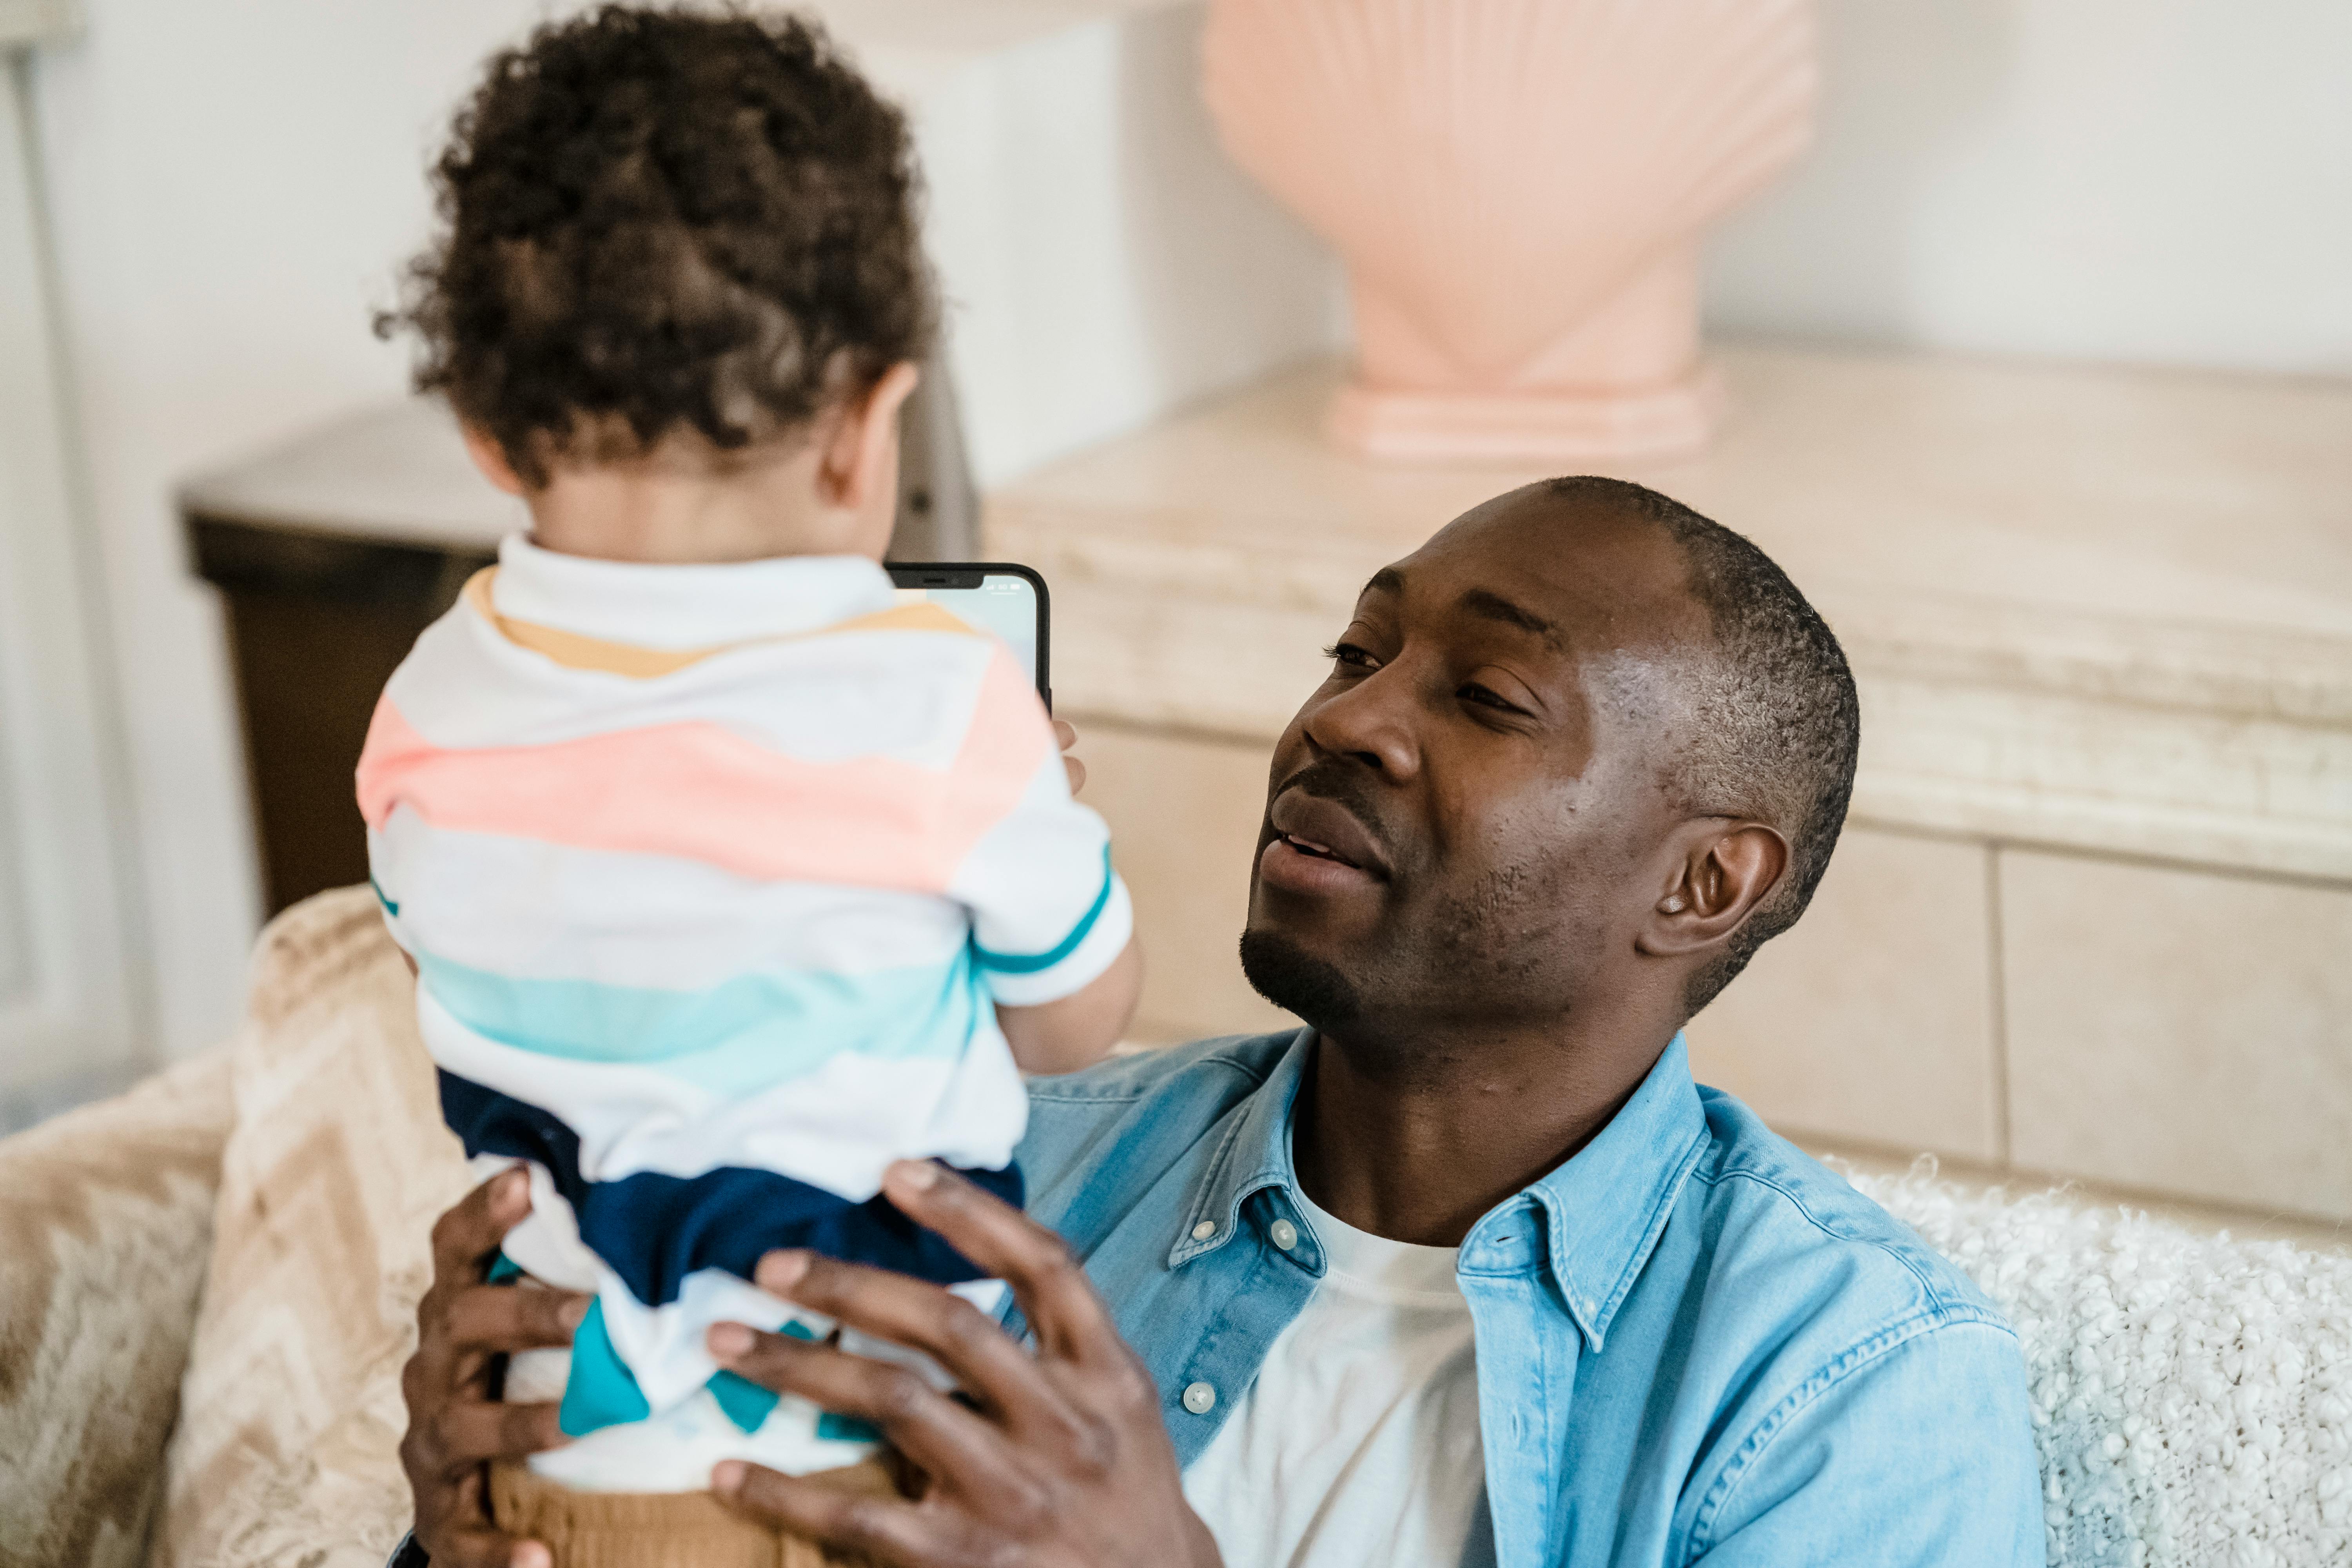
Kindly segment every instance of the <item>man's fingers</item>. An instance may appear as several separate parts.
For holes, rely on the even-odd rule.
[[[483,1497],[485,1484],[483,1472],[478,1468],[452,1489],[448,1499],[456,1504],[456,1521],[444,1524],[430,1524],[420,1517],[416,1526],[417,1541],[426,1549],[435,1568],[552,1568],[552,1554],[541,1542],[519,1540],[489,1524]]]
[[[456,1290],[447,1299],[443,1314],[443,1336],[455,1351],[501,1352],[568,1346],[589,1309],[592,1298],[572,1292],[522,1286],[475,1286]]]
[[[762,1260],[756,1276],[762,1288],[878,1338],[928,1353],[971,1393],[1020,1430],[1068,1431],[1073,1417],[1033,1359],[992,1316],[940,1286],[902,1275],[800,1252],[778,1252]]]
[[[467,1526],[442,1531],[439,1542],[428,1549],[433,1568],[551,1568],[553,1558],[546,1546],[535,1541],[520,1541],[488,1526]]]
[[[444,1472],[453,1479],[493,1458],[518,1458],[567,1445],[572,1440],[561,1430],[557,1403],[526,1404],[478,1401],[446,1405],[435,1422],[434,1454]]]
[[[901,1212],[940,1235],[982,1269],[1006,1281],[1045,1352],[1075,1360],[1129,1356],[1100,1299],[1059,1236],[937,1163],[899,1160],[886,1172],[884,1190]]]
[[[825,1410],[861,1418],[882,1429],[902,1454],[929,1474],[952,1479],[964,1492],[996,1496],[1018,1490],[1021,1484],[1003,1455],[1003,1439],[989,1424],[929,1385],[920,1375],[904,1366],[772,1334],[758,1334],[740,1325],[720,1325],[712,1331],[709,1342],[714,1356],[731,1371],[768,1389],[803,1396]]]
[[[758,1466],[731,1460],[714,1468],[713,1491],[745,1511],[838,1549],[866,1552],[887,1563],[915,1564],[970,1560],[970,1554],[947,1552],[940,1536],[946,1521],[905,1500],[854,1493],[803,1478],[787,1477]]]
[[[528,1215],[530,1209],[528,1173],[520,1168],[506,1172],[479,1185],[437,1220],[431,1234],[436,1279],[481,1279],[488,1257],[500,1247],[508,1231]]]

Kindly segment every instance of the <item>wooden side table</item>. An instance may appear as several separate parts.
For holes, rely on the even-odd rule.
[[[423,629],[451,605],[468,576],[494,560],[498,540],[528,521],[522,508],[474,474],[452,419],[439,403],[420,399],[366,412],[185,486],[180,497],[195,573],[219,589],[238,698],[266,905],[271,914],[325,888],[350,885],[367,877],[366,837],[353,798],[352,775],[378,693]]]

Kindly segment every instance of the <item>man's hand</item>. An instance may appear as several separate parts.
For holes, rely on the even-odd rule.
[[[483,1284],[488,1263],[509,1230],[530,1214],[529,1179],[517,1170],[483,1184],[439,1219],[432,1235],[436,1277],[418,1307],[419,1342],[402,1376],[410,1425],[399,1450],[415,1498],[414,1533],[436,1568],[550,1568],[551,1557],[543,1543],[515,1540],[492,1527],[486,1504],[485,1465],[495,1458],[520,1458],[565,1444],[553,1404],[504,1404],[488,1398],[492,1357],[500,1352],[567,1346],[588,1309],[589,1298],[558,1290]]]
[[[1038,1342],[1034,1358],[981,1310],[934,1284],[800,1252],[775,1252],[761,1261],[757,1280],[765,1289],[866,1331],[929,1353],[957,1379],[964,1394],[951,1399],[906,1368],[727,1323],[712,1329],[709,1344],[722,1363],[756,1383],[872,1422],[929,1479],[920,1501],[852,1496],[736,1461],[715,1468],[713,1489],[750,1512],[833,1545],[912,1568],[1016,1563],[1034,1568],[1213,1568],[1221,1559],[1210,1532],[1182,1498],[1178,1467],[1150,1377],[1113,1326],[1105,1306],[1058,1237],[934,1164],[901,1162],[889,1170],[885,1190],[901,1211],[946,1237],[976,1264],[1008,1282]]]

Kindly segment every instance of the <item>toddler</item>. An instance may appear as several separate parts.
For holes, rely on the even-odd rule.
[[[436,169],[446,234],[417,268],[400,320],[425,342],[420,384],[447,395],[481,468],[528,502],[532,524],[421,638],[382,697],[357,774],[376,886],[391,930],[417,969],[419,1028],[439,1068],[445,1116],[483,1173],[528,1163],[534,1210],[509,1237],[496,1272],[595,1295],[571,1350],[514,1358],[507,1397],[557,1400],[571,1445],[491,1477],[500,1527],[549,1542],[563,1566],[824,1561],[809,1542],[761,1542],[705,1493],[712,1464],[736,1458],[866,1487],[883,1471],[871,1432],[719,1371],[704,1343],[718,1321],[818,1337],[833,1329],[748,1283],[766,1250],[802,1247],[985,1293],[970,1263],[877,1195],[891,1160],[937,1159],[1016,1204],[1026,1102],[1018,1070],[1066,1071],[1100,1058],[1129,1021],[1139,978],[1129,904],[1098,817],[1076,803],[1033,679],[1003,644],[929,604],[900,604],[880,563],[896,500],[897,417],[930,324],[904,123],[802,23],[610,8],[550,27],[493,63]]]

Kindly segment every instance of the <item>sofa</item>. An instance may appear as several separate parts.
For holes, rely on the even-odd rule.
[[[288,910],[259,940],[246,1017],[231,1041],[124,1094],[0,1142],[0,1568],[166,1564],[180,1568],[376,1568],[405,1527],[409,1500],[394,1453],[404,1423],[397,1373],[411,1347],[431,1219],[467,1188],[462,1158],[437,1119],[432,1071],[413,1029],[408,978],[364,889],[327,893]],[[2029,1366],[2053,1565],[2313,1565],[2352,1563],[2352,1255],[2210,1236],[2063,1194],[1972,1190],[1920,1165],[1906,1176],[1850,1178],[1980,1281],[2019,1328]]]

